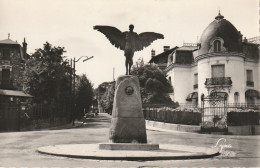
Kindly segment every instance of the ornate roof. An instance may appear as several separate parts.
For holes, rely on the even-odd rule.
[[[215,38],[219,37],[223,39],[224,41],[224,47],[228,48],[227,49],[227,51],[236,51],[240,52],[242,48],[242,35],[237,30],[228,20],[224,19],[224,15],[223,17],[219,12],[219,15],[215,17],[215,20],[208,25],[208,26],[203,32],[201,36],[200,41],[201,47],[199,51],[199,55],[205,54],[208,53],[211,46],[210,47],[210,42]]]

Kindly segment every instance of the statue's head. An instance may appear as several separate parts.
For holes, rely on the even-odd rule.
[[[130,24],[129,27],[130,32],[133,32],[134,26],[133,24]]]

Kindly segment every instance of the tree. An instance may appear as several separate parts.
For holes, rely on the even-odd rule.
[[[84,73],[82,76],[79,76],[76,85],[76,94],[75,98],[76,106],[76,118],[80,118],[83,117],[84,113],[85,112],[89,112],[90,110],[91,104],[92,106],[92,101],[94,96],[93,85],[86,76]]]
[[[98,102],[99,102],[101,107],[104,112],[111,114],[112,112],[113,107],[113,103],[115,88],[115,83],[114,81],[112,82],[105,82],[99,85],[97,89],[96,90],[96,94],[98,98]]]
[[[144,64],[143,60],[139,60],[133,67],[131,73],[132,71],[132,75],[134,75],[138,77],[139,78],[141,95],[143,104],[144,103],[161,104],[173,104],[173,102],[170,98],[168,94],[170,92],[173,90],[171,85],[164,74],[156,65],[148,64]]]
[[[43,49],[37,49],[27,61],[25,70],[24,77],[25,90],[34,96],[34,101],[39,103],[43,103],[68,104],[71,102],[71,92],[72,68],[67,65],[67,62],[64,61],[62,56],[65,51],[63,47],[52,47],[52,45],[47,42],[43,45]]]

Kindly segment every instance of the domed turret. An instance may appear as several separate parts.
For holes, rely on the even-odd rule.
[[[235,51],[240,52],[242,48],[242,36],[232,24],[228,21],[219,13],[218,16],[216,16],[214,21],[210,23],[206,29],[203,32],[200,39],[201,48],[199,50],[199,55],[204,54],[211,52],[216,52],[216,47],[221,49],[217,49],[217,53],[219,51]],[[219,40],[219,44],[216,44],[220,47],[213,46],[215,40]]]

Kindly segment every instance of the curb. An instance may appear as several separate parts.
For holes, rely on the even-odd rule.
[[[219,149],[215,148],[197,147],[184,145],[171,145],[165,146],[160,150],[151,151],[144,153],[140,153],[143,151],[134,151],[112,150],[100,150],[96,148],[94,149],[92,147],[99,144],[71,144],[69,145],[60,145],[41,147],[37,149],[37,152],[48,155],[58,156],[72,158],[86,159],[105,160],[115,160],[138,161],[143,161],[166,160],[179,160],[196,159],[200,159],[211,158],[220,155]],[[179,152],[176,153],[174,149],[176,146]],[[180,151],[182,147],[185,150]],[[80,145],[80,148],[76,147]],[[169,150],[173,151],[169,153]]]
[[[167,130],[172,131],[189,132],[199,132],[201,128],[199,127],[201,126],[187,125],[175,124],[160,122],[155,121],[145,120],[146,121],[146,125],[147,127],[151,127]]]

